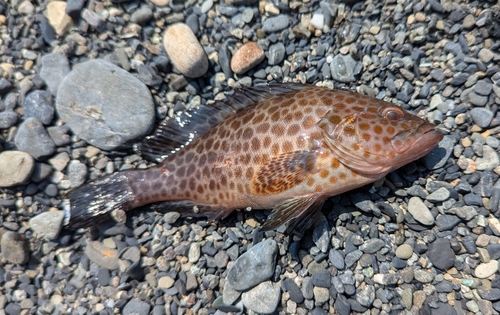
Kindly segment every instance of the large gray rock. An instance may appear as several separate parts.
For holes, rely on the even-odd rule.
[[[142,138],[148,134],[154,125],[155,109],[151,95],[147,87],[131,74],[107,61],[100,59],[91,60],[74,67],[73,71],[67,75],[60,86],[56,103],[56,108],[59,115],[77,136],[94,146],[104,150],[111,150],[126,146]]]

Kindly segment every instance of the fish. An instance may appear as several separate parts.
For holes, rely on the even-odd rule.
[[[224,218],[236,209],[272,209],[267,219],[261,226],[262,231],[272,230],[284,224],[289,228],[302,231],[314,224],[326,199],[381,179],[390,172],[427,154],[442,140],[443,134],[432,124],[388,102],[357,93],[317,86],[292,83],[277,84],[240,88],[232,95],[210,105],[202,105],[175,115],[161,123],[155,133],[147,137],[135,147],[146,159],[156,162],[155,166],[145,169],[133,169],[117,172],[92,181],[74,189],[67,196],[66,228],[73,229],[89,227],[114,217],[119,222],[126,220],[126,212],[147,205],[166,211],[176,211],[185,216],[205,217],[212,222]]]

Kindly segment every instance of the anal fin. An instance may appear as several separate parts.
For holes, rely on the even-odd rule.
[[[295,230],[302,232],[312,225],[314,223],[317,214],[321,209],[325,199],[320,197],[316,194],[313,195],[303,196],[285,200],[274,207],[266,222],[262,226],[261,231],[266,231],[274,229],[284,224],[290,223],[287,229],[288,231]]]

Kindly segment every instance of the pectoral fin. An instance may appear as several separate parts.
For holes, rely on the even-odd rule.
[[[317,151],[302,150],[304,151],[298,151],[283,153],[273,158],[259,168],[253,177],[251,185],[252,192],[255,194],[266,195],[277,194],[287,190],[302,182],[315,168],[317,155]]]
[[[302,232],[313,224],[317,214],[321,209],[325,199],[319,197],[316,193],[313,195],[309,195],[286,200],[276,205],[273,209],[267,220],[262,226],[261,231],[266,231],[274,229],[284,224],[291,223],[287,230],[298,230]]]

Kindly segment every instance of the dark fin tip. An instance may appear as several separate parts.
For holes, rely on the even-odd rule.
[[[128,179],[124,172],[112,174],[83,185],[71,191],[66,197],[69,201],[69,207],[66,217],[66,228],[73,229],[85,228],[102,222],[111,218],[111,212],[118,209],[126,211],[130,209],[125,204],[133,198],[133,195],[128,184]]]

